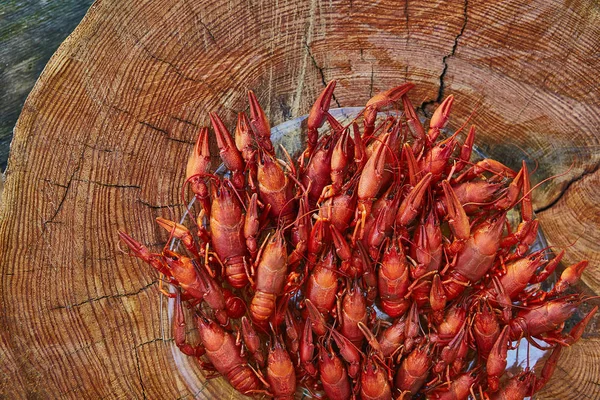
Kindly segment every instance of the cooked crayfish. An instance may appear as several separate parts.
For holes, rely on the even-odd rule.
[[[199,204],[187,207],[196,217],[194,227],[159,217],[156,222],[181,244],[153,252],[123,231],[118,234],[133,253],[161,275],[161,292],[176,299],[173,321],[174,344],[186,355],[197,358],[201,367],[222,374],[238,392],[291,400],[298,387],[332,399],[406,399],[411,396],[430,399],[515,399],[533,395],[550,379],[562,348],[579,340],[598,306],[566,333],[563,328],[585,298],[571,291],[587,266],[587,260],[568,266],[554,285],[547,283],[565,252],[548,261],[548,248],[529,253],[540,229],[532,208],[530,173],[524,161],[518,172],[492,159],[470,162],[476,131],[472,125],[463,142],[458,135],[467,124],[448,136],[445,130],[455,98],[449,95],[434,112],[426,128],[407,97],[414,84],[406,83],[374,95],[355,119],[344,125],[329,112],[336,81],[330,81],[313,106],[307,120],[307,145],[296,162],[285,152],[283,161],[271,142],[269,121],[255,94],[249,91],[250,117],[239,112],[234,137],[216,112],[209,115],[225,173],[212,172],[208,128],[201,128],[186,169],[186,180]],[[538,379],[530,367],[506,373],[510,351],[520,342],[552,351]],[[197,344],[189,343],[184,315],[193,315],[200,340]],[[169,292],[162,288],[163,281],[174,288]]]

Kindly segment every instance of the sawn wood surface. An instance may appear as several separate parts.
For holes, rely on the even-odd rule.
[[[381,0],[376,3],[352,1],[270,1],[102,0],[93,5],[84,20],[53,56],[24,105],[15,130],[0,211],[0,394],[6,398],[212,398],[224,383],[214,379],[199,393],[191,389],[173,361],[171,332],[159,299],[157,274],[121,251],[116,230],[123,229],[158,251],[168,237],[153,221],[158,216],[177,219],[184,211],[179,195],[187,158],[200,126],[208,123],[208,111],[217,111],[231,127],[238,110],[247,110],[246,90],[253,89],[274,124],[305,114],[327,81],[338,79],[334,102],[340,106],[362,106],[373,94],[406,81],[417,84],[409,98],[426,110],[450,93],[457,96],[450,125],[457,129],[476,108],[472,121],[478,128],[477,143],[490,155],[517,169],[524,158],[533,172],[533,183],[556,176],[534,191],[534,206],[550,245],[557,249],[567,248],[566,264],[587,258],[591,264],[583,278],[586,294],[600,293],[599,172],[600,107],[598,86],[600,22],[599,3],[590,0],[493,2],[478,0],[443,2]],[[600,352],[597,321],[592,321],[583,340],[564,351],[554,380],[538,395],[538,399],[600,399],[597,365]]]

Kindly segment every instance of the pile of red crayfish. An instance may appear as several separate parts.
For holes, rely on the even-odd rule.
[[[538,233],[538,221],[533,218],[529,174],[525,161],[518,173],[491,158],[470,162],[476,128],[471,126],[462,144],[457,137],[463,128],[443,139],[454,97],[449,95],[434,112],[425,130],[406,94],[415,85],[407,83],[373,96],[356,119],[345,127],[328,112],[336,82],[332,80],[318,98],[307,119],[306,146],[296,162],[284,151],[283,161],[276,156],[267,119],[253,92],[249,92],[250,117],[240,112],[233,137],[217,114],[209,114],[226,173],[218,175],[212,171],[208,128],[202,128],[187,165],[186,182],[197,199],[190,210],[196,223],[191,228],[163,218],[156,219],[186,249],[179,253],[166,248],[155,254],[124,232],[118,234],[136,256],[151,265],[176,290],[164,294],[176,298],[173,325],[174,341],[182,352],[197,359],[203,368],[219,373],[241,394],[293,398],[298,388],[329,399],[405,399],[409,398],[448,399],[521,399],[538,391],[550,378],[562,348],[578,341],[597,306],[568,332],[563,332],[565,321],[574,315],[583,297],[566,290],[576,282],[587,265],[587,260],[567,267],[554,284],[546,282],[562,258],[564,251],[549,261],[544,250],[528,252]],[[507,370],[507,351],[526,339],[531,346],[552,350],[540,373],[531,366]],[[197,327],[197,338],[186,337],[183,302]],[[509,222],[508,212],[516,215],[517,222]]]

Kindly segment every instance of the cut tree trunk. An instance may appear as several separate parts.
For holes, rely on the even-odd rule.
[[[10,398],[153,398],[212,397],[226,384],[220,379],[210,380],[204,389],[193,389],[192,377],[178,370],[165,306],[159,299],[159,280],[152,270],[121,251],[116,230],[123,229],[158,251],[168,238],[154,222],[155,217],[178,218],[185,210],[179,195],[186,161],[200,127],[208,123],[208,111],[217,111],[231,127],[239,110],[247,109],[246,89],[254,90],[274,125],[307,112],[326,82],[336,78],[335,103],[340,106],[361,106],[376,92],[409,80],[417,85],[409,97],[426,112],[449,93],[456,96],[450,127],[456,129],[477,109],[470,120],[478,126],[478,142],[485,153],[518,169],[523,158],[529,165],[534,183],[553,177],[534,191],[534,205],[550,246],[567,249],[566,264],[587,258],[591,263],[583,279],[590,293],[600,293],[600,196],[597,192],[600,136],[599,62],[600,12],[595,1],[432,2],[383,0],[374,4],[356,1],[295,2],[286,0],[255,2],[237,1],[201,2],[170,0],[135,1],[103,0],[94,4],[80,25],[53,56],[27,100],[15,129],[0,212],[1,292],[0,394]],[[600,398],[600,387],[587,370],[596,366],[600,352],[597,323],[594,319],[580,343],[564,351],[555,379],[537,398]]]

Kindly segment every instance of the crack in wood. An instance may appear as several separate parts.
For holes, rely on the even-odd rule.
[[[182,118],[172,115],[170,115],[170,119],[171,118],[175,120],[183,123],[188,124],[194,127],[196,127],[198,126],[195,122]]]
[[[43,178],[42,181],[47,183],[53,186],[57,186],[65,189],[68,188],[68,185],[55,182],[47,178]]]
[[[76,178],[77,179],[72,179],[79,182],[88,183],[100,186],[114,188],[135,189],[141,189],[141,186],[129,184],[110,183],[106,183],[98,181],[84,179],[80,179]]]
[[[459,39],[463,34],[467,24],[468,18],[467,7],[468,9],[468,0],[465,0],[464,4],[463,13],[463,24],[459,32],[454,39],[453,47],[450,54],[445,55],[442,59],[443,69],[439,77],[439,83],[438,94],[436,99],[426,100],[421,103],[416,109],[417,113],[419,111],[428,118],[432,117],[427,110],[429,106],[435,103],[440,103],[443,99],[445,84],[444,80],[448,69],[448,59],[452,58],[455,54],[458,46]]]
[[[167,140],[170,140],[179,143],[190,144],[194,146],[195,142],[175,138],[171,137],[168,131],[152,124],[145,121],[137,121],[138,123],[148,127],[163,134]]]
[[[139,198],[136,201],[147,207],[153,209],[157,209],[172,208],[184,206],[186,205],[182,203],[177,203],[161,205],[156,205],[146,201]]]
[[[90,298],[74,304],[64,305],[59,305],[48,309],[51,311],[62,309],[70,309],[78,307],[86,304],[95,302],[106,299],[117,299],[119,298],[135,296],[146,290],[157,283],[159,279],[157,279],[142,287],[134,292],[124,293],[120,293],[108,295],[103,295],[98,297]]]
[[[62,197],[59,202],[57,206],[55,211],[49,219],[43,221],[42,226],[42,233],[45,233],[46,229],[48,223],[52,223],[57,216],[61,210],[65,202],[73,181],[75,180],[75,176],[79,171],[83,162],[83,158],[85,154],[85,148],[84,148],[79,158],[77,165],[73,171],[66,185],[65,185],[65,190]]]
[[[86,143],[81,143],[84,147],[89,148],[96,151],[107,153],[111,153],[115,151],[114,149],[102,148]]]
[[[214,44],[215,43],[216,45],[217,42],[215,37],[211,30],[210,30],[208,26],[197,13],[194,13],[200,24],[206,31],[210,37]]]
[[[189,398],[191,395],[191,398],[196,399],[200,393],[201,394],[204,391],[207,386],[208,385],[204,385],[198,390],[192,394],[186,394],[175,399],[176,400],[183,400]]]
[[[316,60],[310,50],[310,48],[307,43],[304,43],[306,51],[312,62],[314,67],[319,71],[321,79],[322,84],[323,84],[325,88],[327,86],[327,82],[325,78],[324,69],[318,65],[317,61]],[[342,107],[336,97],[335,94],[332,94],[332,98],[335,102],[336,103],[338,108]]]
[[[142,376],[140,364],[139,357],[137,349],[137,346],[134,346],[133,350],[135,357],[138,376],[140,384],[142,390],[142,394],[144,399],[148,399],[147,398],[145,390],[145,385],[144,385]]]
[[[441,74],[439,78],[439,86],[437,99],[435,101],[439,103],[442,101],[445,87],[444,79],[448,69],[448,59],[452,58],[455,55],[460,37],[462,36],[465,30],[467,24],[468,18],[468,12],[467,14],[468,6],[468,0],[464,0],[463,17],[463,23],[461,28],[459,32],[454,39],[454,43],[450,54],[444,56],[442,60],[443,66],[444,66]]]
[[[173,342],[174,340],[173,338],[169,338],[165,339],[161,338],[155,338],[150,340],[149,340],[136,345],[133,348],[134,350],[146,345],[154,343],[160,341],[166,343]]]
[[[140,47],[143,50],[153,59],[161,63],[163,63],[170,67],[177,75],[185,80],[191,81],[197,83],[205,84],[210,87],[204,80],[193,78],[187,75],[180,70],[176,65],[171,62],[167,60],[163,59],[156,55],[150,50],[138,39],[136,42]]]
[[[568,192],[572,185],[580,181],[589,175],[592,175],[597,172],[600,168],[600,162],[597,162],[590,168],[583,171],[579,176],[575,176],[564,185],[562,189],[554,200],[552,200],[547,204],[540,207],[534,210],[535,213],[541,213],[555,206],[564,196]]]

